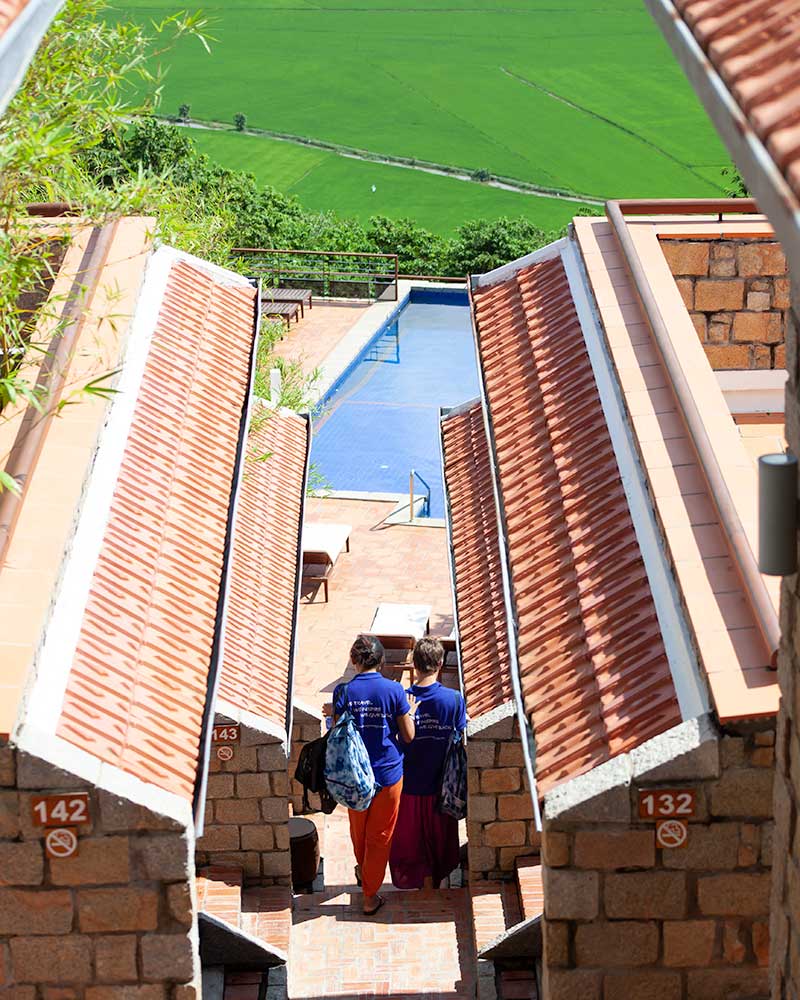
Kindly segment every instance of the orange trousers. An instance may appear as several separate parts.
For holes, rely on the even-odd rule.
[[[383,881],[389,857],[392,837],[398,816],[403,782],[402,778],[393,785],[383,788],[376,794],[367,810],[362,811],[348,810],[349,816],[350,833],[356,859],[361,869],[362,889],[364,895],[370,897],[376,895]]]

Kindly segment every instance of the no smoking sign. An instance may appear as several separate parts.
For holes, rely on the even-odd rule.
[[[686,821],[675,819],[665,819],[657,822],[656,827],[656,843],[659,848],[677,848],[686,846],[688,836],[688,825]]]
[[[60,859],[72,857],[78,855],[78,838],[75,830],[68,828],[53,828],[48,831],[45,838],[45,850],[48,857],[54,859]]]

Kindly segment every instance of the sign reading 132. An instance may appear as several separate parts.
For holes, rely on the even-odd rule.
[[[694,817],[696,808],[696,789],[678,789],[662,788],[662,789],[639,790],[639,815],[641,819],[681,818]]]
[[[32,797],[31,802],[33,825],[51,827],[76,826],[90,822],[89,797],[87,793],[76,792],[71,794]]]

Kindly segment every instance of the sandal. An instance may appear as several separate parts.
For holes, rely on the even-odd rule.
[[[370,917],[376,914],[383,906],[386,902],[386,898],[378,894],[378,902],[376,906],[371,910],[362,910],[363,914]]]
[[[354,870],[354,876],[358,887],[361,887],[362,883],[361,876],[361,870],[360,865],[356,864]]]

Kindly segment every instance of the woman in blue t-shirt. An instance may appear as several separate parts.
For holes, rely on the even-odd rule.
[[[460,852],[457,820],[440,812],[437,803],[447,749],[455,731],[462,734],[467,725],[464,698],[457,692],[443,686],[438,680],[444,659],[444,650],[439,640],[426,637],[418,641],[414,650],[415,683],[409,690],[409,697],[417,700],[414,741],[403,747],[404,763],[404,780],[398,818],[391,847],[390,866],[393,884],[400,889],[435,888],[458,866]]]
[[[364,914],[369,915],[376,913],[385,901],[378,891],[384,879],[403,786],[403,758],[399,746],[414,740],[413,712],[417,703],[413,697],[408,698],[401,685],[382,676],[380,670],[384,662],[384,648],[374,635],[359,635],[351,648],[350,659],[356,674],[346,687],[341,683],[334,689],[333,702],[334,717],[341,715],[347,704],[365,744],[379,789],[366,811],[348,810],[351,838],[357,863],[355,876],[362,886]]]

